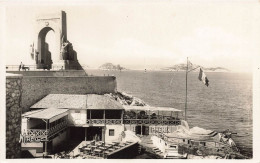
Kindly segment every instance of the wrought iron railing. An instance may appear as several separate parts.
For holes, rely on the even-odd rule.
[[[38,137],[43,136],[41,137],[48,136],[49,131],[48,130],[38,129],[27,129],[26,134],[27,135],[33,137]]]
[[[86,121],[87,124],[92,124],[93,126],[93,124],[97,125],[100,124],[104,124],[113,125],[122,124],[122,120],[120,119],[87,119],[87,123]]]
[[[123,122],[125,124],[144,124],[159,125],[180,125],[181,123],[181,121],[179,120],[168,120],[152,119],[124,119]]]
[[[49,137],[53,135],[66,128],[67,128],[67,126],[68,122],[66,121],[64,121],[58,124],[53,127],[52,126],[49,130],[48,138]]]
[[[106,124],[122,124],[122,120],[120,119],[106,119]]]
[[[181,124],[181,121],[179,120],[168,120],[152,119],[124,119],[123,122],[123,124],[137,124],[135,125],[141,124],[146,125],[144,124],[157,125],[166,125],[170,126],[179,125]],[[122,120],[120,119],[91,119],[87,119],[86,123],[89,124],[96,124],[94,125],[103,124],[114,124],[114,125],[118,124],[122,124]]]

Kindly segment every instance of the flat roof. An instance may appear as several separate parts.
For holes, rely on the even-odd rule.
[[[61,109],[53,108],[49,108],[47,109],[42,109],[28,112],[22,115],[25,117],[28,118],[45,119],[48,120],[56,116],[64,113],[68,111],[68,109]]]
[[[174,109],[176,108],[167,107],[163,107],[147,106],[136,106],[124,105],[125,110],[128,111],[128,110],[131,111],[150,111],[148,110],[153,111],[167,111],[178,112],[182,112],[182,110]]]
[[[84,95],[70,94],[49,94],[38,102],[33,105],[33,106],[29,107],[34,109],[36,108],[40,109],[41,108],[55,108],[60,109],[64,108],[73,109],[108,109],[123,110],[124,108],[119,102],[109,97],[103,95],[91,94]]]

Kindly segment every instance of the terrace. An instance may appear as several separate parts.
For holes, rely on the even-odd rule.
[[[174,125],[180,125],[181,123],[181,121],[179,117],[181,112],[183,111],[174,108],[164,107],[141,106],[140,106],[124,106],[125,110],[124,116],[123,119],[123,123],[126,124],[146,125],[169,125],[167,126]]]

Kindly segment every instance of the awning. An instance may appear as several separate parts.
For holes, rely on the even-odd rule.
[[[125,110],[128,111],[163,111],[178,112],[182,112],[182,110],[174,109],[176,108],[166,107],[162,107],[146,106],[136,106],[124,105]]]
[[[25,113],[22,115],[23,117],[30,118],[40,119],[49,120],[51,122],[57,119],[59,119],[67,115],[68,113],[68,109],[63,109],[51,108],[47,108],[49,109],[45,109],[37,110]]]

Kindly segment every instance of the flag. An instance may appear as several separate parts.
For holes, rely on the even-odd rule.
[[[201,68],[200,69],[199,75],[198,79],[204,83],[208,88],[209,85],[209,81],[207,77]]]
[[[188,67],[192,68],[193,66],[193,65],[188,59]]]

